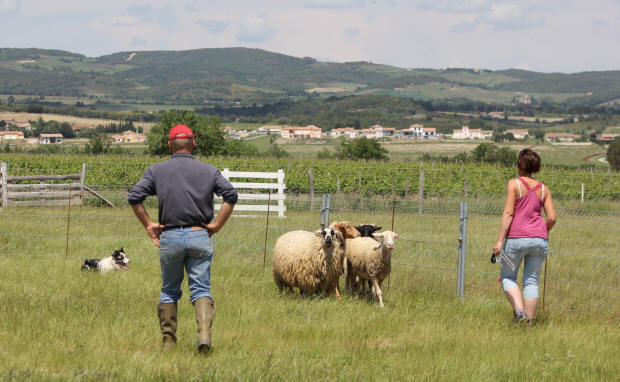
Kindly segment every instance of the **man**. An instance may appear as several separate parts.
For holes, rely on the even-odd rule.
[[[213,253],[213,235],[222,228],[230,216],[237,200],[237,192],[215,167],[194,159],[191,153],[195,145],[193,132],[186,125],[176,125],[170,130],[168,145],[173,154],[170,160],[151,165],[129,193],[128,200],[134,212],[159,250],[162,279],[162,286],[158,308],[158,314],[164,347],[173,347],[176,343],[177,315],[177,302],[182,296],[181,285],[184,275],[184,268],[187,272],[190,299],[195,308],[195,316],[198,328],[198,352],[208,352],[211,348],[211,327],[215,312],[215,306],[210,291],[210,270]],[[148,195],[158,195],[158,223],[152,221],[142,203]],[[217,216],[213,222],[213,193],[223,198],[223,203]]]

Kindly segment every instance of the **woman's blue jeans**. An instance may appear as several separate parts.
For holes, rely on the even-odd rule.
[[[212,299],[210,292],[210,272],[213,255],[213,237],[209,237],[206,230],[193,230],[189,228],[179,228],[164,231],[160,237],[160,246],[159,250],[162,279],[162,287],[160,297],[160,303],[175,303],[182,297],[181,284],[184,277],[184,270],[187,272],[191,303],[199,298],[206,297]]]
[[[539,298],[538,283],[541,267],[548,253],[548,244],[547,239],[541,238],[509,238],[505,241],[501,257],[501,267],[500,274],[502,285],[505,292],[513,288],[518,288],[516,281],[519,268],[522,260],[524,265],[523,274],[523,298]]]

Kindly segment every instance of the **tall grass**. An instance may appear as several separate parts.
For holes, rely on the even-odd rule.
[[[374,300],[349,297],[302,297],[297,294],[279,294],[270,274],[270,251],[277,236],[290,229],[316,229],[320,218],[315,213],[287,211],[288,218],[271,220],[266,264],[263,268],[264,220],[233,218],[217,236],[212,281],[217,310],[214,326],[214,351],[207,357],[195,353],[195,324],[186,289],[179,306],[179,345],[171,352],[162,351],[156,313],[160,284],[160,274],[157,253],[129,209],[72,208],[68,258],[65,254],[67,222],[64,208],[34,209],[5,208],[0,213],[0,380],[447,380],[618,380],[620,376],[620,310],[617,290],[548,282],[545,308],[534,328],[516,327],[511,322],[512,313],[496,282],[498,269],[487,261],[499,224],[497,217],[472,216],[469,223],[466,301],[459,301],[456,296],[456,242],[459,219],[455,216],[396,216],[394,225],[402,239],[395,244],[393,274],[384,289],[386,308],[382,311]],[[610,235],[619,223],[579,217],[560,222],[550,241],[551,250],[602,255],[607,249],[606,259],[563,255],[550,256],[550,278],[563,278],[618,287],[618,235]],[[79,272],[85,257],[102,257],[122,245],[131,259],[130,270],[103,275]],[[371,222],[391,228],[391,215],[333,211],[332,219]]]

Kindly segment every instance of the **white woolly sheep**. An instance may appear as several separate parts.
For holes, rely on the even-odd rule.
[[[308,293],[314,294],[335,292],[337,296],[340,296],[338,285],[339,279],[343,272],[343,263],[345,247],[345,240],[340,230],[329,227],[325,227],[318,232],[298,231],[293,231],[284,234],[277,239],[274,248],[272,269],[274,280],[281,292],[285,287],[292,291],[295,287],[299,288],[301,294]]]
[[[350,292],[357,289],[359,285],[358,280],[361,281],[362,289],[365,281],[368,281],[374,294],[378,297],[380,305],[383,309],[383,304],[381,287],[383,280],[388,276],[391,271],[391,255],[395,240],[400,236],[392,231],[385,231],[379,234],[375,233],[374,237],[380,240],[379,242],[373,238],[364,237],[347,240],[345,253],[346,281],[347,290]]]

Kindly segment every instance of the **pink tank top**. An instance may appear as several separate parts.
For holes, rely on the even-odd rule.
[[[522,178],[517,178],[525,187],[527,191],[526,194],[518,198],[515,203],[514,215],[507,237],[510,238],[531,238],[535,237],[548,239],[548,233],[546,223],[541,214],[541,209],[543,205],[543,201],[536,195],[536,190],[542,186],[542,182],[539,182],[534,188],[530,188],[529,184]]]

